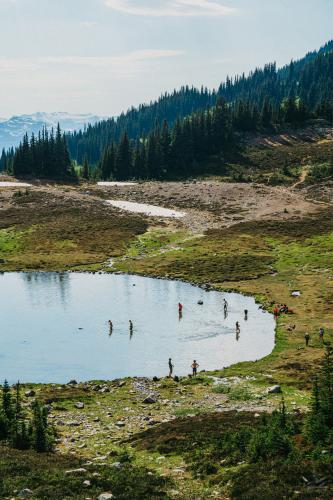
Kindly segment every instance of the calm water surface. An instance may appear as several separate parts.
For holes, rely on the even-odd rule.
[[[201,369],[212,370],[241,361],[258,359],[270,353],[274,346],[274,334],[275,324],[273,316],[261,310],[252,298],[233,293],[205,292],[196,287],[179,282],[124,275],[110,275],[39,273],[7,273],[0,275],[0,380],[6,378],[12,383],[18,380],[25,382],[67,382],[71,379],[82,381],[97,379],[109,379],[128,376],[160,376],[168,374],[168,358],[172,357],[175,367],[175,374],[184,375],[189,373],[192,360],[197,358]],[[223,297],[228,300],[228,315],[224,318]],[[241,335],[236,339],[235,322],[240,321]],[[184,304],[182,319],[178,314],[178,301]],[[129,332],[129,318],[135,323],[132,338]],[[109,336],[108,322],[110,318],[114,325],[113,334]],[[249,310],[248,321],[244,319],[244,309]],[[196,304],[203,299],[204,305]]]

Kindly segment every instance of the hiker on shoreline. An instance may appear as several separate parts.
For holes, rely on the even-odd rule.
[[[197,368],[198,370],[199,365],[196,360],[194,360],[191,366],[192,368],[192,376],[195,377],[196,377],[197,373]]]
[[[310,338],[310,336],[308,332],[306,332],[304,336],[306,345],[306,347],[308,347]]]
[[[324,342],[324,329],[322,326],[319,330],[319,338],[322,343]]]
[[[169,370],[169,378],[172,378],[173,371],[174,365],[172,364],[172,360],[170,357],[168,362]]]

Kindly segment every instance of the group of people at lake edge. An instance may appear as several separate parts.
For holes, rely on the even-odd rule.
[[[192,372],[192,376],[195,377],[197,376],[197,371],[199,367],[199,365],[196,360],[193,360],[193,362],[191,365]],[[174,365],[171,358],[170,357],[168,362],[169,370],[169,378],[172,378],[173,374]]]
[[[319,330],[318,335],[319,333],[319,339],[322,344],[324,341],[324,335],[325,331],[323,327],[320,327]],[[309,333],[307,331],[304,336],[306,346],[308,348],[311,337]]]

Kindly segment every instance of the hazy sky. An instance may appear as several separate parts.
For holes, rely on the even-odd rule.
[[[279,66],[302,56],[308,51],[318,48],[332,38],[333,0],[0,0],[0,116],[45,111],[91,112],[101,115],[115,115],[131,106],[155,99],[163,92],[185,84],[200,86],[216,87],[228,74],[233,75],[275,60]]]

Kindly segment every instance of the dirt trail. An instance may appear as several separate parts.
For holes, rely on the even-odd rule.
[[[306,169],[304,169],[301,173],[299,180],[294,184],[290,187],[293,189],[296,188],[296,187],[304,182],[308,175],[309,171]]]

